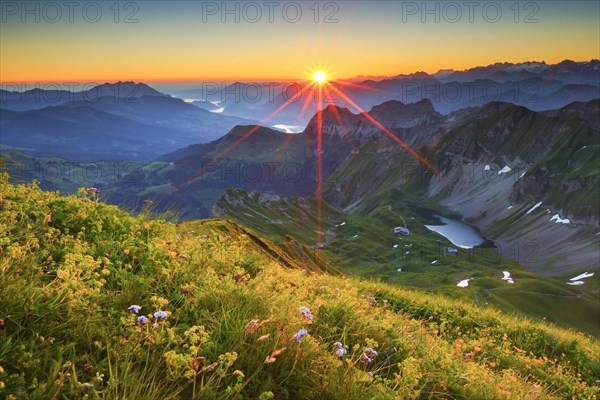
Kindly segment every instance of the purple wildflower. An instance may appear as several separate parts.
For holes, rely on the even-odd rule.
[[[335,352],[338,357],[342,357],[347,354],[347,351],[343,344],[340,342],[336,342],[332,345],[338,349]]]
[[[300,339],[308,334],[307,330],[303,328],[296,333],[292,336],[292,339],[296,341],[298,343],[300,343]]]
[[[188,288],[184,288],[182,291],[183,295],[185,296],[190,293],[190,290]]]
[[[371,348],[367,348],[366,351],[367,354],[371,357],[373,357],[378,356],[378,352]]]
[[[141,324],[145,324],[147,323],[147,319],[146,317],[142,315],[137,318],[137,322]]]
[[[347,354],[347,350],[345,348],[341,347],[337,349],[336,352],[335,352],[338,357],[342,357]]]
[[[314,317],[311,312],[309,308],[305,307],[300,307],[300,311],[301,317],[302,318],[309,321],[313,321]]]
[[[165,319],[167,318],[167,313],[163,311],[156,311],[153,315],[155,319],[160,319],[158,318]]]
[[[365,353],[363,353],[362,356],[363,361],[368,362],[366,363],[371,363],[372,361],[372,359]]]
[[[127,309],[137,314],[141,309],[142,307],[138,305],[132,305]]]

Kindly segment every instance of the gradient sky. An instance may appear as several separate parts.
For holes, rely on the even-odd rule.
[[[234,14],[222,15],[224,2],[180,1],[156,1],[120,2],[117,16],[112,1],[78,2],[71,15],[62,1],[48,2],[3,1],[0,6],[0,82],[141,81],[172,81],[262,79],[307,79],[316,68],[323,68],[331,78],[344,78],[359,75],[393,75],[418,71],[433,72],[447,68],[460,69],[502,61],[517,62],[532,60],[555,63],[565,59],[580,61],[600,58],[600,7],[598,1],[476,2],[471,19],[465,2],[428,2],[426,8],[439,11],[424,15],[422,2],[364,2],[356,1],[318,2],[320,12],[316,23],[313,2],[275,2],[272,23],[264,1],[256,1],[263,15],[254,23],[247,21],[256,18],[256,7],[234,2],[229,2],[226,7],[239,10],[237,23]],[[300,5],[303,14],[294,22],[296,4]],[[333,22],[324,23],[325,16],[336,10]],[[133,12],[132,23],[122,22]],[[515,3],[520,10],[515,16]],[[495,13],[499,6],[502,16]],[[458,17],[456,4],[462,14]],[[216,15],[207,13],[216,9]],[[103,14],[97,17],[98,8]],[[529,23],[523,22],[530,15]]]

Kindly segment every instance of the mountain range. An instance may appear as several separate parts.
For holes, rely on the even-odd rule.
[[[445,114],[467,107],[477,107],[493,101],[508,102],[524,106],[535,111],[541,111],[561,108],[574,101],[588,101],[600,97],[600,61],[579,62],[565,60],[556,64],[548,64],[544,62],[500,63],[458,71],[452,70],[442,70],[432,74],[420,72],[389,77],[376,77],[368,79],[332,80],[326,87],[325,104],[331,103],[343,107],[351,107],[339,93],[340,90],[365,110],[389,100],[397,100],[407,104],[429,98],[438,112]],[[197,104],[202,108],[206,108],[206,102],[215,101],[223,108],[223,113],[248,118],[265,119],[286,102],[291,101],[288,106],[272,118],[272,124],[305,125],[317,109],[317,97],[311,88],[300,94],[300,89],[306,84],[301,82],[255,83],[236,82],[231,84],[202,83],[199,88],[174,91],[177,96],[198,98],[204,101]]]
[[[0,91],[0,125],[2,129],[2,145],[4,149],[11,148],[34,155],[62,157],[77,161],[120,160],[150,161],[168,152],[191,144],[214,140],[235,125],[252,122],[241,118],[212,113],[186,103],[182,100],[161,93],[142,83],[119,82],[114,84],[103,84],[81,92],[34,89],[23,92]]]
[[[490,103],[481,107],[463,110],[444,116],[437,112],[429,99],[412,104],[390,101],[374,107],[368,113],[398,138],[418,152],[437,170],[437,175],[421,164],[401,146],[369,121],[366,114],[355,114],[344,108],[329,106],[323,110],[323,200],[344,213],[366,216],[375,209],[393,204],[390,199],[397,191],[418,199],[433,199],[448,209],[459,213],[504,248],[535,242],[536,257],[518,257],[536,271],[553,274],[596,265],[599,220],[600,174],[597,155],[600,137],[597,127],[587,110],[598,108],[598,101],[573,103],[561,109],[540,113],[510,103]],[[147,180],[107,187],[107,197],[116,196],[114,201],[123,202],[143,191],[148,198],[160,199],[171,208],[177,208],[182,218],[207,217],[213,210],[213,206],[227,188],[239,188],[251,192],[271,193],[280,196],[311,196],[317,191],[317,139],[315,115],[300,134],[287,134],[264,127],[238,126],[221,138],[208,144],[193,145],[162,157],[161,161],[173,164],[169,170]],[[544,207],[527,212],[540,201]],[[534,224],[537,228],[530,234],[523,234]],[[154,197],[148,187],[160,188]],[[555,223],[554,215],[568,223]],[[226,201],[221,212],[227,212]]]

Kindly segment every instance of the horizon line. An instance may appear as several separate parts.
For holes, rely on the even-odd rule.
[[[123,82],[146,83],[188,83],[217,81],[222,82],[270,82],[287,82],[310,81],[310,78],[289,78],[282,77],[278,78],[274,77],[209,77],[205,78],[195,77],[187,78],[148,78],[144,79],[124,78],[101,78],[79,79],[75,80],[69,79],[45,79],[0,81],[0,85],[5,85],[14,84],[21,85],[44,84],[58,84],[95,83],[99,84]],[[570,58],[566,58],[554,64],[548,63],[544,60],[540,61],[530,60],[516,62],[504,61],[499,61],[485,65],[474,65],[463,69],[445,68],[440,68],[433,72],[428,72],[424,70],[420,70],[409,72],[402,72],[389,75],[379,74],[360,74],[349,77],[343,77],[332,79],[329,81],[344,80],[351,80],[359,78],[366,80],[378,78],[384,79],[396,77],[402,75],[410,75],[420,73],[425,73],[432,76],[443,71],[449,71],[462,72],[479,67],[489,67],[498,64],[508,64],[543,63],[550,66],[558,64],[565,61],[572,61],[576,63],[587,63],[600,60],[597,58],[576,61]]]

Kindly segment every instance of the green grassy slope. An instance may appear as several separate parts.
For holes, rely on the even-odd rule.
[[[425,398],[429,399],[572,398],[589,399],[600,394],[595,382],[600,374],[600,342],[583,334],[477,307],[467,303],[355,278],[344,278],[288,265],[255,240],[256,234],[226,220],[194,221],[178,226],[143,214],[135,218],[113,206],[108,206],[81,192],[78,196],[65,197],[30,186],[11,186],[3,174],[0,186],[0,397],[11,399],[244,399],[368,399]],[[141,307],[137,314],[128,308],[133,304]],[[309,307],[311,312],[302,314],[301,307]]]
[[[396,189],[365,199],[360,207],[363,213],[348,215],[323,202],[319,255],[348,275],[373,278],[403,287],[417,288],[432,293],[441,293],[479,306],[494,305],[506,311],[548,320],[563,326],[570,326],[596,336],[600,336],[600,307],[595,289],[599,286],[595,279],[590,279],[584,287],[569,286],[565,283],[571,276],[551,277],[529,272],[521,265],[511,259],[512,254],[504,254],[493,248],[460,249],[457,255],[445,254],[444,249],[453,245],[443,237],[427,229],[424,225],[429,223],[407,205],[419,201],[421,205],[437,210],[441,215],[454,216],[432,201],[425,201]],[[245,225],[253,227],[258,233],[280,244],[291,237],[301,243],[310,244],[315,249],[317,220],[316,199],[292,198],[260,203],[258,194],[249,194],[240,190],[229,190],[218,203],[228,216]],[[392,231],[394,226],[403,226],[404,222],[413,234],[399,239]],[[514,279],[514,285],[502,280],[503,271],[509,271]],[[468,288],[457,288],[457,282],[473,277]]]
[[[511,398],[591,398],[600,392],[594,383],[600,373],[598,340],[548,324],[521,319],[438,296],[400,289],[386,284],[286,267],[237,226],[221,219],[186,223],[178,226],[143,215],[134,218],[115,207],[98,203],[92,198],[63,197],[31,187],[9,185],[5,175],[0,182],[0,250],[0,395],[5,398],[91,398],[180,399],[245,398],[276,399]],[[301,314],[300,307],[309,307],[312,318]],[[128,310],[132,304],[142,306],[138,314]],[[293,335],[306,331],[297,343]],[[346,352],[341,358],[335,353],[341,348]]]

